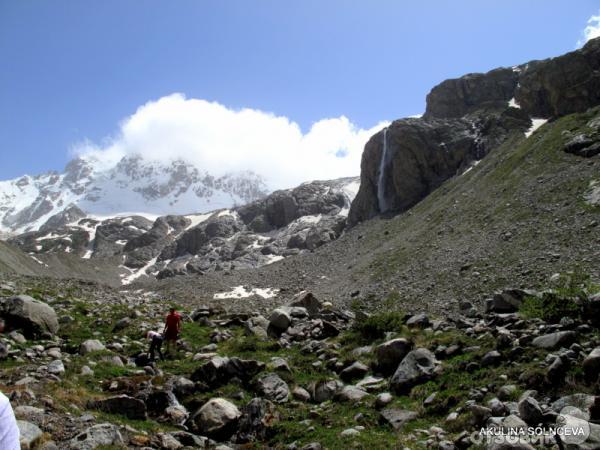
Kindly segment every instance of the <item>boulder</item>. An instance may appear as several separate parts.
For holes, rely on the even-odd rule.
[[[142,400],[125,395],[120,395],[100,400],[90,401],[87,406],[91,409],[95,409],[114,414],[119,414],[134,420],[145,420],[147,411],[146,405]]]
[[[546,349],[550,349],[549,350],[567,346],[571,344],[576,340],[577,334],[573,331],[560,331],[536,337],[531,344],[535,347]]]
[[[242,415],[238,423],[237,432],[232,440],[237,443],[245,443],[257,440],[263,441],[272,435],[274,425],[278,423],[280,419],[277,409],[273,403],[268,400],[260,398],[255,398],[242,408]]]
[[[217,440],[226,440],[235,432],[239,420],[242,414],[234,404],[222,398],[212,398],[200,408],[196,412],[191,419],[199,434],[204,435]]]
[[[262,375],[257,381],[257,391],[266,398],[277,403],[283,403],[288,401],[289,395],[289,388],[286,382],[280,378],[277,374],[273,373]]]
[[[312,383],[309,387],[309,392],[313,401],[317,403],[321,403],[325,401],[330,400],[334,397],[337,392],[341,387],[341,383],[335,380],[329,380],[327,381],[323,380],[321,381]]]
[[[497,293],[490,299],[486,300],[486,312],[503,313],[510,313],[517,312],[525,297],[537,294],[533,291],[529,291],[520,289],[506,289],[499,293]]]
[[[252,378],[265,368],[265,364],[255,360],[245,360],[235,357],[230,358],[226,357],[214,356],[207,362],[196,369],[190,377],[192,381],[197,381],[205,383],[210,387],[217,387],[226,384],[234,377],[246,382]]]
[[[428,316],[423,313],[422,313],[414,315],[407,320],[406,325],[411,328],[419,328],[423,329],[428,327],[430,325],[430,321]]]
[[[389,374],[393,373],[404,358],[412,349],[413,343],[403,338],[399,338],[387,341],[376,347],[375,352],[378,370],[385,374]]]
[[[392,426],[395,431],[399,431],[406,423],[411,421],[417,418],[418,414],[414,411],[400,409],[394,408],[383,409],[380,413],[380,417],[382,422],[388,423]]]
[[[518,404],[519,416],[528,424],[534,426],[542,422],[543,422],[543,414],[542,410],[536,399],[530,396],[521,400]]]
[[[352,364],[340,372],[339,376],[343,381],[348,382],[358,378],[362,378],[368,373],[369,369],[366,365],[358,361],[357,361]]]
[[[35,337],[53,335],[59,330],[58,316],[52,307],[27,295],[20,295],[6,299],[0,303],[0,316],[6,320],[7,326],[11,329],[21,329],[26,337]]]
[[[308,292],[302,292],[295,297],[288,305],[292,307],[301,307],[306,309],[310,317],[314,317],[321,311],[322,307],[322,302],[315,297],[312,293]]]
[[[42,430],[36,425],[32,423],[25,421],[21,420],[17,420],[17,425],[19,429],[20,437],[20,444],[22,450],[32,450],[36,445],[41,438],[43,434]]]
[[[361,400],[365,397],[369,395],[366,391],[356,386],[349,385],[345,386],[335,394],[335,398],[341,400],[339,401],[357,402]]]
[[[269,326],[278,331],[281,332],[285,331],[291,324],[291,317],[288,312],[281,308],[276,308],[271,314],[269,318]]]
[[[433,377],[439,364],[434,355],[428,350],[424,348],[418,348],[418,349],[410,351],[400,364],[390,381],[390,388],[398,394],[406,394],[416,385],[427,381]]]
[[[117,426],[109,423],[104,423],[90,427],[70,440],[68,445],[70,450],[94,450],[102,446],[114,446],[119,447],[125,444]]]
[[[596,347],[584,360],[582,366],[584,374],[586,381],[592,383],[599,379],[598,378],[600,373],[600,347]]]
[[[107,348],[99,340],[93,339],[89,339],[80,344],[79,351],[79,355],[85,355],[92,352],[105,350]]]

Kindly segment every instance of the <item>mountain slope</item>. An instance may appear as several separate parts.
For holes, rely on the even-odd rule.
[[[309,290],[325,300],[348,305],[357,302],[374,309],[389,307],[388,299],[397,307],[403,307],[410,311],[427,310],[445,314],[455,312],[464,300],[481,306],[488,295],[496,289],[512,287],[544,287],[553,274],[578,268],[600,280],[600,201],[600,163],[597,156],[587,158],[569,153],[573,142],[586,135],[600,141],[600,107],[583,113],[573,114],[545,124],[528,136],[517,132],[462,175],[452,178],[405,213],[365,221],[344,232],[340,238],[311,252],[275,263],[267,267],[231,273],[226,277],[211,273],[199,280],[195,278],[164,280],[152,286],[168,295],[183,298],[202,292],[204,301],[210,302],[214,293],[225,292],[236,286],[266,289],[282,289],[281,296],[304,289]],[[230,301],[229,306],[267,308],[283,299]]]

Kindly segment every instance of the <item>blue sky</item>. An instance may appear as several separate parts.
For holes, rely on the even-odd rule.
[[[425,96],[432,86],[446,78],[561,54],[574,49],[590,16],[599,14],[600,2],[596,0],[404,1],[301,0],[133,1],[123,0],[82,1],[0,0],[0,179],[61,169],[72,155],[69,150],[86,140],[98,148],[120,132],[120,123],[147,102],[181,92],[186,98],[213,101],[232,109],[247,108],[269,112],[297,123],[304,134],[321,119],[344,116],[355,126],[367,130],[380,122],[423,112]]]

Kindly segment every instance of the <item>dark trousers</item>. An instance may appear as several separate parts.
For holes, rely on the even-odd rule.
[[[164,360],[164,358],[163,354],[161,350],[163,339],[162,337],[153,337],[150,347],[149,351],[151,360],[154,361],[155,359],[155,351],[157,352],[160,358],[160,360]]]

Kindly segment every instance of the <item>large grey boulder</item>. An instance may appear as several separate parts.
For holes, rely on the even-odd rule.
[[[91,427],[79,434],[69,441],[68,446],[69,450],[94,450],[101,446],[111,446],[113,445],[119,447],[125,444],[117,426],[109,423],[103,423]]]
[[[253,360],[245,360],[235,357],[230,358],[228,357],[214,356],[207,362],[196,369],[190,377],[192,381],[196,381],[204,383],[213,388],[226,384],[234,377],[246,383],[265,368],[265,364],[259,361]]]
[[[191,419],[199,434],[204,435],[217,440],[226,440],[235,432],[238,421],[242,415],[238,408],[232,403],[222,398],[212,398],[200,408],[196,412]]]
[[[53,335],[59,330],[59,325],[57,315],[53,308],[45,303],[26,295],[20,295],[15,297],[4,299],[0,304],[0,316],[5,319],[9,328],[14,329],[22,329],[25,336],[30,337],[46,335]]]
[[[322,308],[322,302],[315,297],[312,293],[308,292],[300,292],[287,306],[294,307],[301,307],[305,308],[311,317],[318,315]]]
[[[291,316],[288,311],[282,308],[276,308],[271,314],[269,318],[269,326],[274,329],[281,332],[285,331],[291,324]]]
[[[433,377],[439,364],[434,355],[428,350],[424,348],[419,348],[412,351],[403,359],[390,381],[390,388],[398,394],[407,394],[416,385],[427,381]]]

